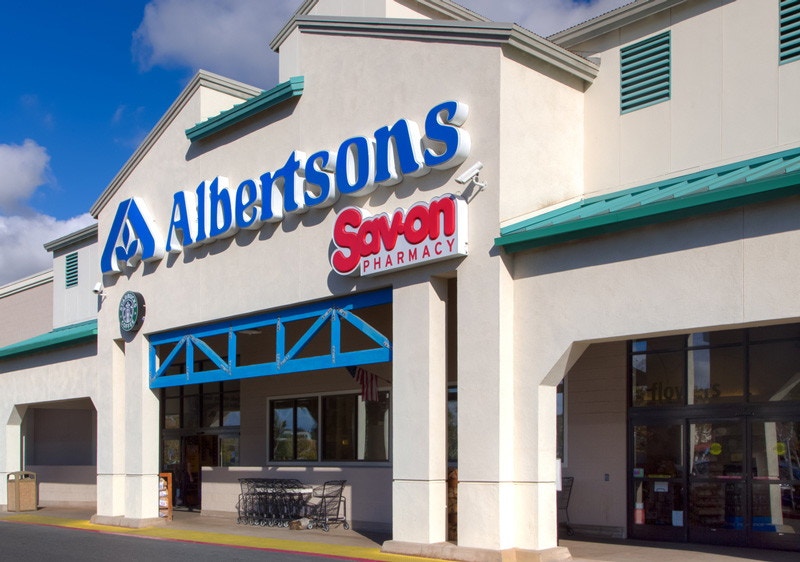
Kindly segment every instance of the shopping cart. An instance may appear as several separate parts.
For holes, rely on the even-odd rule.
[[[307,517],[309,518],[308,529],[319,527],[328,532],[331,524],[342,524],[345,529],[349,530],[350,526],[346,519],[346,500],[342,494],[346,480],[334,480],[325,482],[322,486],[318,486],[313,490],[311,501],[307,503],[306,508]]]

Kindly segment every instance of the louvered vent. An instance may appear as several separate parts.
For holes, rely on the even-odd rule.
[[[780,0],[780,63],[788,62],[800,59],[800,0]]]
[[[635,44],[621,49],[621,112],[625,113],[670,99],[671,91],[670,77],[671,73],[670,33],[666,32]]]
[[[78,253],[76,252],[66,255],[66,287],[69,288],[78,285]]]

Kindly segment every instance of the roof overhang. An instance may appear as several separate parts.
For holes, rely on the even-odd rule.
[[[545,210],[537,215],[501,228],[500,236],[495,239],[495,244],[510,253],[671,221],[774,200],[800,194],[800,147],[790,150],[604,195],[581,200],[571,204]]]
[[[73,346],[97,340],[97,320],[91,320],[86,322],[58,328],[47,333],[0,348],[0,360],[50,351],[60,348]]]
[[[501,46],[508,45],[565,71],[587,82],[592,82],[599,72],[598,65],[555,44],[516,24],[478,21],[466,21],[397,19],[353,18],[330,16],[302,16],[294,19],[301,32],[331,35],[373,37],[422,41],[432,41]]]
[[[68,247],[72,246],[78,243],[95,240],[97,240],[98,226],[96,222],[84,228],[57,239],[44,244],[44,249],[49,252],[51,252]]]
[[[287,81],[280,84],[213,117],[201,122],[186,130],[186,137],[193,142],[208,137],[222,130],[232,126],[253,116],[268,110],[283,102],[303,94],[304,86],[304,77],[292,77]]]
[[[490,21],[489,19],[458,4],[449,0],[408,0],[404,2],[400,2],[412,5],[418,5],[428,9],[439,15],[444,19],[450,19],[466,21]],[[297,27],[299,17],[308,16],[320,0],[305,0],[297,10],[291,19],[287,22],[270,43],[270,48],[277,52],[282,44],[286,39]]]
[[[585,22],[549,36],[547,39],[567,49],[589,40],[648,17],[682,3],[688,0],[637,0]]]

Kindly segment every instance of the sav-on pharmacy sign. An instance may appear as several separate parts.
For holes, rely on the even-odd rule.
[[[241,181],[236,189],[232,189],[227,178],[219,176],[210,181],[202,181],[194,191],[174,192],[167,235],[164,239],[142,198],[134,197],[120,202],[101,256],[101,269],[104,274],[119,274],[123,267],[135,268],[140,261],[158,261],[168,253],[180,253],[184,247],[194,247],[232,236],[241,229],[257,230],[265,223],[281,222],[285,214],[301,214],[315,207],[324,208],[333,205],[342,194],[354,197],[367,195],[380,186],[390,186],[401,182],[404,176],[419,177],[434,169],[447,169],[460,165],[468,156],[471,146],[470,134],[460,128],[466,120],[469,109],[467,105],[456,101],[446,101],[432,108],[426,116],[423,136],[416,122],[401,118],[393,125],[379,128],[372,137],[358,136],[344,140],[336,151],[321,150],[307,156],[305,152],[293,151],[281,168]]]

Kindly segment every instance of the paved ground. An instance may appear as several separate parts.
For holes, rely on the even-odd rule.
[[[92,514],[84,510],[74,510],[59,508],[41,508],[35,512],[11,513],[0,511],[0,519],[10,522],[56,526],[98,532],[198,543],[269,549],[279,551],[318,554],[343,558],[391,562],[410,561],[422,561],[427,559],[387,554],[380,552],[380,544],[389,537],[369,535],[334,527],[327,533],[319,529],[297,531],[281,528],[257,527],[236,524],[235,518],[205,517],[195,513],[177,512],[172,522],[166,525],[141,529],[131,529],[90,524],[89,519]],[[611,542],[596,542],[577,540],[561,540],[560,545],[569,548],[575,562],[607,561],[612,562],[728,562],[736,561],[769,562],[799,562],[800,553],[764,550],[625,541]]]

